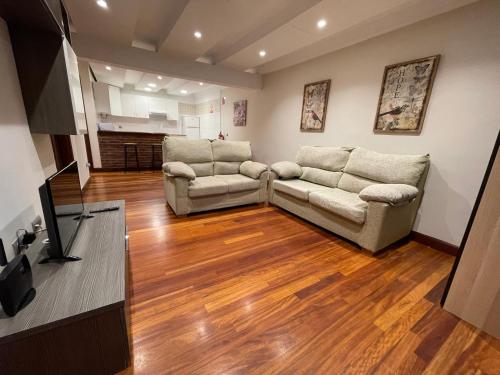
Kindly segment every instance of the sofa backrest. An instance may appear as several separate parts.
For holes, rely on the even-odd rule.
[[[349,148],[340,147],[301,146],[296,156],[296,161],[302,168],[303,172],[300,179],[330,187],[337,187],[338,182],[342,174],[342,170],[345,166],[349,158]]]
[[[245,161],[252,159],[252,154],[250,142],[246,141],[237,141],[215,140],[211,143],[214,162],[214,175],[237,174],[239,173],[240,164]]]
[[[361,148],[356,148],[351,152],[343,173],[338,183],[338,188],[352,192],[359,193],[363,188],[373,184],[384,183],[397,183],[418,186],[425,177],[429,162],[429,155],[416,155],[386,154],[368,150]]]
[[[164,162],[175,161],[181,161],[191,166],[195,172],[197,177],[208,176],[219,174],[238,174],[241,162],[253,159],[250,142],[244,141],[234,141],[199,139],[194,140],[181,137],[165,137],[162,147]]]
[[[163,148],[163,158],[164,162],[179,161],[186,163],[192,167],[197,177],[206,176],[214,175],[213,163],[213,159],[211,143],[208,139],[188,139],[181,137],[170,137],[166,136],[164,140],[162,150]]]

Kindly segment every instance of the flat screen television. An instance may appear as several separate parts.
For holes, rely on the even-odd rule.
[[[84,207],[78,172],[77,161],[73,162],[47,179],[43,185],[39,188],[40,197],[48,235],[47,258],[43,259],[40,263],[45,263],[53,261],[60,261],[58,262],[80,260],[81,258],[69,255],[70,249],[81,223],[84,213]]]

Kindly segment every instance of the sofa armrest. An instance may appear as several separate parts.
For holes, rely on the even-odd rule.
[[[271,170],[277,174],[279,178],[284,179],[288,179],[297,178],[302,175],[302,168],[297,164],[293,162],[287,161],[281,161],[271,165]]]
[[[395,206],[404,205],[410,203],[418,194],[418,189],[414,186],[403,184],[374,184],[365,188],[359,193],[359,197],[363,200],[368,202],[373,201],[385,203]]]
[[[165,162],[162,166],[164,172],[172,176],[177,177],[181,177],[185,178],[189,180],[194,180],[196,177],[194,170],[188,165],[182,162]]]
[[[268,170],[268,168],[265,164],[253,161],[244,161],[240,166],[239,172],[244,175],[254,179],[259,179],[262,173]]]

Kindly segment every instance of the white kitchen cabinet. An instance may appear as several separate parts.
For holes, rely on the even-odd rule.
[[[118,116],[122,116],[122,108],[120,88],[108,85],[104,83],[98,82],[93,83],[94,96],[95,104],[97,113],[109,114]]]
[[[118,116],[122,116],[122,112],[121,95],[120,88],[113,86],[109,86],[109,90],[110,110],[110,114]]]
[[[149,108],[149,112],[152,113],[166,113],[166,106],[167,108],[166,102],[166,98],[150,97],[148,97]]]
[[[167,120],[177,121],[179,120],[178,101],[169,99],[166,99],[166,104]]]
[[[121,95],[121,99],[122,115],[128,117],[135,117],[135,95],[127,93],[122,93]]]
[[[148,97],[140,95],[135,95],[135,116],[133,117],[144,118],[149,118],[149,104]]]

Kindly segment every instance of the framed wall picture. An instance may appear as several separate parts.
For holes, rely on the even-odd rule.
[[[439,61],[441,55],[438,55],[391,65],[385,67],[376,115],[374,127],[374,133],[383,134],[401,134],[416,135],[420,134]]]
[[[247,110],[247,100],[242,100],[234,102],[234,107],[233,122],[234,126],[246,126]]]
[[[321,81],[307,84],[304,87],[303,103],[300,130],[303,132],[322,132],[324,131],[326,116],[329,95],[331,79]]]

